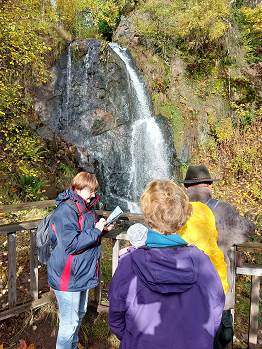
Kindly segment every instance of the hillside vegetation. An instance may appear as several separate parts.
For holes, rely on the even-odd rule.
[[[5,203],[24,200],[37,200],[43,198],[48,185],[49,172],[60,180],[55,184],[59,190],[75,171],[75,151],[56,140],[49,142],[43,140],[37,133],[37,128],[41,125],[34,112],[34,89],[50,79],[50,67],[66,46],[66,40],[93,37],[110,41],[115,34],[118,41],[129,47],[136,59],[148,83],[157,113],[167,116],[174,128],[174,137],[183,170],[191,162],[206,162],[213,174],[222,178],[222,182],[216,187],[219,196],[227,199],[239,207],[245,213],[261,224],[261,212],[259,206],[262,196],[260,185],[261,161],[261,144],[260,140],[261,126],[261,71],[262,5],[253,6],[251,1],[239,0],[233,2],[209,0],[188,1],[150,0],[144,1],[114,0],[59,0],[50,2],[46,0],[4,0],[1,4],[1,62],[0,160],[0,202]],[[127,17],[135,34],[131,37],[117,35],[117,26]]]
[[[135,33],[131,38],[124,35],[117,35],[122,43],[129,46],[146,78],[154,101],[156,112],[166,116],[173,125],[174,136],[182,167],[184,171],[189,163],[205,163],[210,169],[212,174],[223,179],[215,188],[217,196],[227,200],[239,208],[241,212],[251,217],[261,230],[261,202],[262,198],[261,183],[262,158],[261,137],[261,122],[262,116],[261,101],[262,53],[261,49],[262,27],[262,4],[252,7],[248,1],[211,1],[203,0],[186,2],[178,0],[173,1],[149,0],[140,2],[129,15],[129,20]]]
[[[0,103],[1,107],[0,112],[0,203],[4,204],[27,200],[32,201],[41,199],[45,197],[44,192],[47,187],[51,172],[54,178],[58,178],[57,187],[62,187],[67,181],[67,175],[71,176],[74,171],[74,156],[68,151],[68,147],[56,141],[47,143],[36,133],[39,123],[34,111],[34,89],[49,81],[50,74],[49,69],[55,58],[66,44],[60,39],[55,28],[57,19],[48,1],[26,0],[3,0],[1,4],[0,24],[1,28],[0,41],[1,62],[0,81]]]

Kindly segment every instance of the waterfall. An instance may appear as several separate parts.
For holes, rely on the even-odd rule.
[[[51,5],[53,9],[56,9],[56,0],[50,0]]]
[[[70,118],[69,111],[69,107],[71,91],[72,73],[72,59],[71,46],[71,42],[68,47],[67,60],[66,79],[66,93],[65,110],[65,114],[66,126],[68,126],[69,122],[69,116]]]
[[[170,178],[175,158],[175,151],[172,140],[172,132],[167,122],[163,119],[154,117],[152,103],[144,82],[128,52],[115,44],[111,44],[111,46],[107,61],[101,58],[101,43],[96,40],[73,41],[56,65],[56,79],[54,83],[52,98],[48,94],[43,103],[43,119],[45,123],[47,119],[46,113],[49,113],[48,128],[69,144],[75,145],[79,155],[79,165],[86,170],[94,170],[98,178],[105,208],[110,210],[119,204],[125,211],[139,212],[139,199],[147,183],[154,179]]]
[[[129,196],[131,200],[127,202],[130,212],[139,212],[138,200],[146,184],[151,180],[169,178],[170,176],[168,156],[168,150],[161,131],[155,119],[152,115],[151,109],[151,104],[144,83],[139,76],[133,67],[131,59],[127,51],[113,42],[110,46],[112,49],[120,58],[124,62],[132,90],[134,110],[132,111],[133,123],[131,129],[131,144],[130,148],[131,156],[131,161],[129,183]]]

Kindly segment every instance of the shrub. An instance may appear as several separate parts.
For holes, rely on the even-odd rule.
[[[40,200],[42,198],[44,182],[38,178],[33,176],[27,175],[21,175],[18,180],[20,185],[21,191],[20,195],[23,200],[34,201]]]
[[[235,17],[241,31],[243,42],[246,52],[246,58],[248,63],[259,63],[262,59],[262,43],[261,45],[262,39],[262,4],[258,4],[255,8],[243,7],[238,8],[235,12]]]
[[[148,0],[140,3],[138,10],[134,12],[133,18],[139,32],[156,51],[166,58],[171,56],[175,47],[181,51],[193,70],[197,67],[201,65],[202,67],[215,58],[213,53],[219,54],[217,46],[221,52],[221,39],[227,30],[229,25],[230,9],[228,1],[204,0],[192,0],[188,1],[178,0],[171,1],[167,0]]]
[[[111,39],[112,33],[119,21],[122,9],[130,2],[126,0],[120,0],[116,1],[112,0],[57,0],[57,11],[66,28],[78,38],[84,38],[97,36],[99,34],[108,39]]]

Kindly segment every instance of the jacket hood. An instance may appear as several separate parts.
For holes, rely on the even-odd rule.
[[[144,247],[134,250],[131,255],[134,272],[142,281],[145,285],[153,291],[164,294],[169,293],[182,293],[188,290],[196,283],[198,275],[198,259],[196,254],[194,254],[194,247],[158,248],[149,248]]]
[[[187,193],[189,197],[190,201],[196,202],[199,201],[205,203],[210,199],[212,198],[212,192],[210,188],[208,187],[195,186],[191,186],[187,188]]]
[[[67,200],[78,201],[82,206],[88,210],[92,209],[100,199],[100,196],[96,194],[96,196],[88,203],[80,196],[70,188],[62,192],[58,194],[58,195],[56,199],[56,204],[57,206],[61,204],[63,202]]]

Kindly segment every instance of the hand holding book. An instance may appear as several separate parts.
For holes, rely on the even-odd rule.
[[[115,222],[120,216],[123,212],[121,208],[118,205],[111,213],[108,217],[106,221],[106,226],[108,226]]]

